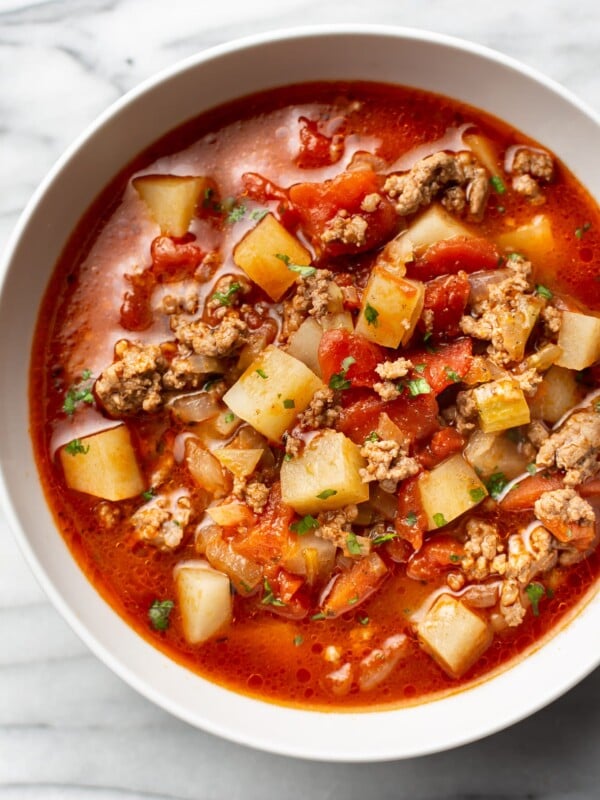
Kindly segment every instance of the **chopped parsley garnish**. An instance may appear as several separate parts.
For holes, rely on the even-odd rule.
[[[326,619],[326,615],[322,612],[318,612],[310,617],[310,619],[314,621]]]
[[[447,524],[447,523],[443,514],[438,512],[433,515],[433,519],[436,526],[438,527],[442,527]]]
[[[233,282],[225,292],[217,292],[213,293],[212,298],[219,302],[221,306],[231,306],[232,301],[232,297],[242,288],[241,284],[237,282]]]
[[[539,616],[539,601],[543,598],[546,593],[544,586],[537,582],[527,584],[525,591],[531,603],[534,616]]]
[[[365,439],[365,443],[368,442],[376,442],[380,440],[380,436],[379,435],[376,431],[372,431]]]
[[[361,548],[356,536],[357,535],[352,532],[348,534],[346,540],[346,544],[348,551],[351,555],[361,555]]]
[[[538,295],[550,301],[553,297],[553,292],[541,284],[537,284],[535,290]]]
[[[269,213],[269,209],[256,209],[251,212],[250,216],[252,220],[260,221]]]
[[[375,547],[379,546],[385,543],[393,540],[397,538],[397,534],[389,532],[384,534],[379,535],[373,538],[372,543]]]
[[[405,520],[406,524],[410,526],[415,526],[413,525],[417,524],[417,519],[418,521],[417,514],[413,511],[411,511],[406,515]]]
[[[284,456],[284,461],[288,462],[292,460],[293,457],[292,456],[290,453],[286,453]]]
[[[290,529],[298,535],[305,535],[313,529],[319,528],[319,521],[309,514],[290,525]]]
[[[417,373],[422,374],[426,368],[426,364],[425,363],[421,363],[413,366],[413,368]]]
[[[151,488],[145,491],[141,494],[141,497],[147,502],[151,501],[156,495],[156,493],[153,487],[151,487]]]
[[[148,611],[148,615],[150,622],[155,630],[164,631],[168,629],[170,623],[169,618],[174,606],[174,602],[171,600],[162,600],[155,599],[150,607]]]
[[[303,637],[300,635],[296,635],[294,638],[293,642],[294,646],[298,647],[302,645],[304,641]]]
[[[92,373],[88,368],[82,372],[80,381],[72,385],[67,391],[63,405],[63,411],[69,416],[73,415],[79,403],[94,404],[94,398],[92,391],[93,386]]]
[[[368,616],[360,617],[360,616],[357,618],[360,625],[366,626],[369,622],[370,621]]]
[[[461,378],[456,371],[447,366],[445,368],[445,372],[447,376],[452,382],[457,383],[461,381]]]
[[[65,447],[65,451],[71,456],[75,456],[79,454],[85,454],[90,450],[90,445],[84,446],[80,439],[74,439],[68,443]]]
[[[233,412],[230,411],[225,414],[224,419],[225,423],[229,424],[233,422],[235,418],[235,416]]]
[[[358,595],[356,595],[354,596],[348,600],[348,604],[351,605],[352,605],[356,604],[359,600],[360,599]]]
[[[235,203],[230,209],[227,218],[227,222],[231,224],[235,223],[241,220],[245,215],[247,209],[245,205]]]
[[[260,602],[264,605],[272,605],[282,607],[286,605],[281,599],[277,598],[274,594],[271,586],[267,578],[264,578],[263,585],[264,593],[262,598]]]
[[[490,179],[490,183],[494,190],[499,194],[503,194],[507,191],[504,183],[500,177],[496,175],[492,175]]]
[[[449,559],[452,563],[456,563],[460,562],[461,558],[461,556],[456,554],[451,554],[449,555]]]
[[[287,399],[284,399],[283,404],[284,408],[289,409],[294,409],[295,407],[295,403],[294,399],[289,398],[285,398]]]
[[[477,503],[481,501],[485,496],[485,490],[481,487],[476,487],[469,491],[470,496],[473,502]]]
[[[531,462],[526,467],[526,471],[532,476],[536,474],[537,470],[535,463]]]
[[[596,412],[600,413],[600,399],[596,399],[594,402],[593,406],[595,411]]]
[[[220,379],[214,378],[205,382],[202,387],[202,391],[206,391],[207,392],[211,390],[215,385],[218,381]]]
[[[325,500],[337,494],[337,490],[331,489],[325,489],[317,495],[316,494],[317,499],[324,500]]]
[[[346,378],[347,373],[349,369],[356,361],[355,357],[349,356],[344,358],[341,364],[341,371],[332,375],[329,381],[329,387],[336,391],[340,391],[348,389],[351,387],[351,381]]]
[[[263,379],[267,379],[268,376],[267,375],[262,368],[258,368],[254,371]]]
[[[587,231],[591,228],[591,224],[590,222],[586,222],[583,226],[576,228],[575,232],[575,236],[579,239],[581,240]]]
[[[427,394],[431,393],[431,388],[429,384],[425,378],[416,378],[418,379],[407,380],[406,384],[409,390],[411,396],[414,397],[423,394]]]
[[[284,263],[290,271],[300,274],[303,277],[309,277],[315,275],[317,271],[316,267],[296,264],[291,261],[290,257],[285,254],[278,253],[274,255],[279,259],[284,262]]]
[[[497,499],[507,485],[508,480],[502,471],[492,474],[485,483],[488,491],[492,498]]]
[[[377,318],[378,320],[379,313],[374,307],[369,304],[367,304],[364,311],[365,320],[366,319],[368,324],[377,327],[378,323]]]
[[[423,336],[422,340],[425,346],[425,349],[430,353],[437,353],[436,349],[430,342],[432,335],[432,331],[427,331]]]

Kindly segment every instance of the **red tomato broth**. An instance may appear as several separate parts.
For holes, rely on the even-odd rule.
[[[597,579],[600,563],[598,552],[563,573],[566,578],[540,606],[540,616],[529,614],[517,629],[498,635],[483,657],[459,680],[450,679],[420,647],[410,632],[410,616],[444,580],[421,583],[404,579],[405,566],[384,558],[390,572],[381,589],[357,608],[334,620],[289,621],[275,616],[257,602],[234,597],[234,623],[221,638],[195,647],[184,640],[176,607],[165,632],[152,631],[147,612],[153,599],[173,597],[172,571],[176,563],[198,555],[189,536],[175,553],[162,553],[143,543],[133,547],[126,539],[98,525],[94,509],[99,500],[67,489],[54,453],[59,444],[106,427],[106,418],[92,407],[70,420],[61,413],[65,390],[87,368],[97,375],[111,360],[115,341],[124,337],[157,343],[169,335],[163,318],[155,314],[152,323],[132,336],[119,325],[123,294],[131,288],[125,277],[139,264],[151,265],[149,242],[157,235],[128,179],[137,171],[210,175],[220,187],[221,196],[243,196],[243,173],[263,174],[281,186],[332,179],[348,160],[347,151],[340,161],[327,161],[323,140],[302,162],[311,164],[310,170],[293,163],[287,143],[298,143],[302,117],[320,120],[325,128],[348,111],[336,132],[351,151],[370,150],[391,164],[409,150],[425,143],[456,138],[453,130],[470,121],[504,149],[514,143],[528,142],[522,135],[484,113],[447,99],[417,91],[375,84],[328,84],[322,83],[275,90],[232,103],[189,122],[151,147],[111,182],[83,218],[68,243],[52,277],[41,310],[33,348],[31,375],[31,431],[42,482],[59,527],[81,568],[109,603],[142,635],[173,658],[217,683],[267,700],[318,708],[366,708],[422,700],[481,679],[535,645],[575,608]],[[545,284],[567,292],[576,304],[600,311],[596,260],[600,251],[600,218],[590,199],[564,168],[560,168],[542,210],[552,218],[557,246],[539,279]],[[323,648],[333,644],[356,659],[365,655],[388,636],[404,631],[410,634],[409,650],[397,669],[374,690],[362,695],[355,686],[345,697],[334,697],[323,687],[322,676],[336,667],[323,661]],[[514,193],[491,198],[480,229],[482,236],[497,234],[510,218],[515,227],[532,217],[526,202]],[[165,412],[141,423],[130,422],[143,471],[149,473],[163,434],[174,426]],[[251,226],[247,217],[239,223],[218,229],[203,218],[195,219],[190,229],[203,251],[218,245],[226,254]],[[364,258],[340,257],[344,266],[364,268]],[[121,502],[124,518],[139,506],[139,499]],[[220,272],[239,273],[228,254]],[[593,223],[580,240],[574,232],[586,222]],[[347,109],[361,100],[366,105],[360,112]],[[268,300],[256,289],[254,302]],[[262,204],[275,210],[279,200]]]

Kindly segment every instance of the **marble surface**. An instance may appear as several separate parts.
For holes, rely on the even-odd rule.
[[[49,603],[27,567],[0,516],[0,800],[179,798],[329,798],[534,798],[575,800],[600,797],[600,670],[566,696],[528,720],[483,741],[446,753],[398,763],[346,766],[295,761],[250,750],[204,734],[169,716],[135,693],[92,656]],[[187,0],[0,0],[0,248],[4,245],[18,215],[41,178],[61,152],[87,124],[121,94],[156,71],[203,48],[244,34],[309,23],[348,21],[400,24],[458,35],[498,49],[546,72],[600,111],[600,4],[595,0],[508,0],[490,5],[473,0],[420,0],[251,0],[220,3]]]

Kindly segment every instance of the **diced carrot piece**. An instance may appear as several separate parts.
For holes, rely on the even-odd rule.
[[[346,612],[355,609],[378,589],[388,572],[386,565],[377,553],[372,553],[367,556],[355,562],[348,572],[342,573],[335,581],[331,590],[322,604],[321,610],[324,615],[329,618],[337,617]]]
[[[535,503],[544,492],[551,491],[558,489],[563,488],[563,480],[561,476],[555,474],[551,475],[538,474],[526,478],[512,488],[500,503],[500,507],[506,511],[518,511],[533,508]]]
[[[464,554],[464,545],[457,539],[447,534],[435,534],[426,541],[420,551],[413,556],[409,562],[406,573],[409,578],[420,580],[433,580],[445,572],[457,567]]]

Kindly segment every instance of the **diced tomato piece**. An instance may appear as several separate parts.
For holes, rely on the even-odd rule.
[[[418,551],[422,548],[423,537],[427,529],[427,518],[422,506],[418,489],[418,477],[416,476],[402,482],[398,496],[398,514],[395,521],[395,528],[399,537],[411,544],[414,551]]]
[[[378,589],[389,571],[380,556],[373,552],[353,564],[349,571],[341,574],[336,578],[332,588],[322,604],[321,609],[327,618],[336,617],[348,611],[355,609]]]
[[[319,131],[318,121],[301,116],[299,119],[300,127],[299,131],[300,145],[299,151],[295,161],[300,168],[306,169],[317,168],[330,165],[339,161],[343,152],[342,142],[343,138],[340,134],[329,137]]]
[[[381,380],[375,371],[377,364],[384,360],[384,352],[380,347],[361,336],[353,334],[345,330],[335,329],[325,332],[321,338],[318,353],[319,362],[324,382],[328,384],[333,375],[345,372],[344,378],[349,381],[353,387],[372,387],[374,383]],[[343,365],[344,359],[352,357],[354,361],[345,371]]]
[[[465,437],[454,428],[448,427],[439,430],[434,433],[430,441],[421,449],[416,454],[416,456],[425,469],[429,470],[437,465],[453,454],[461,451],[465,445]]]
[[[382,196],[376,208],[369,213],[361,209],[364,198],[370,194],[379,193],[381,188],[381,179],[371,170],[358,170],[342,173],[333,179],[320,183],[302,183],[292,186],[289,191],[290,200],[299,216],[303,230],[309,237],[320,256],[334,256],[346,253],[358,253],[373,249],[392,237],[398,229],[398,217],[394,208],[387,198]],[[342,209],[350,216],[358,214],[364,218],[367,223],[363,241],[359,244],[337,240],[325,242],[321,239],[328,225]]]
[[[205,252],[196,244],[185,237],[178,241],[166,236],[161,236],[154,239],[151,245],[152,272],[156,280],[161,283],[166,283],[179,281],[192,277],[205,256]]]
[[[278,589],[277,593],[280,599],[285,603],[289,603],[304,583],[304,579],[299,576],[293,575],[282,569],[278,572],[277,579]]]
[[[439,428],[437,403],[432,393],[412,397],[406,392],[395,400],[384,401],[375,395],[364,396],[342,410],[337,427],[356,443],[362,445],[367,436],[376,428],[380,412],[386,412],[390,418],[406,435],[410,442],[418,441],[430,435]]]
[[[232,546],[235,551],[261,565],[275,564],[280,562],[289,544],[289,526],[294,515],[293,510],[282,502],[280,483],[275,483],[271,489],[266,506],[257,524],[251,528],[243,538],[233,541]]]
[[[407,563],[414,551],[414,549],[410,542],[402,538],[395,538],[385,543],[383,546],[387,556],[393,561],[397,563]]]
[[[409,562],[406,572],[408,577],[418,580],[433,580],[445,572],[457,567],[464,553],[464,545],[457,539],[447,534],[435,534],[425,542],[421,550],[413,556]]]
[[[407,352],[406,355],[415,366],[425,365],[420,373],[421,377],[425,378],[432,390],[436,395],[449,386],[461,380],[469,371],[472,361],[472,340],[466,336],[451,343],[438,345],[433,352],[423,351]]]
[[[431,312],[432,316],[431,326],[432,340],[436,341],[443,338],[451,338],[461,335],[459,323],[468,301],[470,289],[469,281],[465,272],[462,271],[455,275],[444,275],[430,281],[425,285],[424,310]],[[426,327],[422,316],[418,326],[421,331],[425,331]]]
[[[442,275],[454,274],[462,270],[467,273],[496,268],[499,266],[500,254],[495,244],[484,238],[476,237],[458,236],[435,243],[427,248],[425,252],[413,262],[407,265],[407,277],[427,281]]]
[[[288,202],[288,194],[286,190],[258,173],[249,172],[242,175],[243,195],[247,196],[259,203],[264,203],[275,200],[282,202]]]
[[[564,485],[562,476],[556,474],[550,475],[538,474],[526,478],[512,488],[500,503],[500,507],[506,511],[519,511],[533,508],[535,503],[544,492],[551,491],[562,488]]]
[[[579,486],[578,490],[581,496],[585,498],[600,496],[600,478],[592,478]]]

